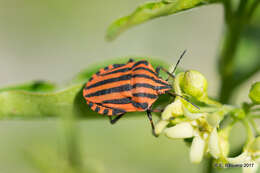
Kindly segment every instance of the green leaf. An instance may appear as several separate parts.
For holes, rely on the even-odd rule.
[[[9,86],[5,87],[0,89],[0,92],[14,90],[21,90],[35,92],[41,92],[52,91],[56,88],[55,84],[52,83],[47,81],[31,81],[33,82],[29,82],[17,85]]]
[[[107,40],[112,40],[116,38],[119,34],[132,27],[139,24],[143,23],[147,21],[158,17],[165,16],[177,13],[186,10],[199,6],[204,5],[211,3],[217,2],[220,0],[166,0],[161,0],[163,1],[156,2],[152,2],[146,3],[140,6],[131,14],[127,16],[120,18],[110,25],[107,31],[107,35],[106,36]]]
[[[95,64],[91,67],[83,71],[77,75],[72,83],[62,89],[56,89],[54,85],[50,83],[46,82],[30,82],[25,84],[7,87],[0,89],[0,119],[24,119],[56,117],[61,117],[71,115],[78,117],[87,118],[101,118],[106,117],[98,114],[90,109],[87,105],[82,93],[83,88],[87,80],[95,73],[101,68],[103,68],[107,65],[114,63],[125,63],[129,60],[126,58],[120,59],[110,60],[104,63],[96,65]],[[155,59],[143,58],[139,57],[134,60],[145,59],[147,60],[155,67],[159,65],[168,68],[168,65],[164,62],[160,60]],[[159,102],[161,103],[165,101],[165,99]]]
[[[61,116],[65,113],[73,110],[74,99],[77,93],[79,92],[83,85],[75,85],[65,89],[59,91],[42,93],[37,93],[28,91],[18,90],[12,90],[0,92],[0,119],[7,118],[14,118],[19,117],[24,119],[28,118],[43,117],[57,116]]]

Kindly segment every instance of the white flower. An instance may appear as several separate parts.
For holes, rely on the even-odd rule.
[[[160,120],[157,124],[156,122],[155,129],[155,134],[159,135],[159,134],[163,133],[162,132],[166,127],[169,123],[169,121],[167,120]]]
[[[203,116],[206,116],[206,113],[193,113],[189,112],[189,110],[188,109],[184,107],[183,110],[184,114],[187,118],[192,119],[192,120],[197,119]]]
[[[161,117],[162,117],[163,120],[168,120],[172,117],[176,117],[182,115],[183,115],[183,111],[182,104],[181,100],[177,97],[174,102],[168,105],[164,110]]]
[[[236,157],[232,158],[227,158],[227,161],[232,164],[243,164],[243,173],[255,173],[257,171],[258,165],[252,158],[251,155],[251,153],[247,151],[244,151],[243,153]]]
[[[216,128],[214,128],[214,129],[211,133],[209,137],[209,151],[212,156],[216,159],[220,157],[221,154],[219,144],[219,139],[218,134]]]
[[[192,142],[192,143],[190,151],[190,159],[192,163],[200,163],[203,157],[205,148],[205,141],[204,139],[199,136],[201,135],[196,135],[198,136],[195,136]]]
[[[165,131],[164,131],[167,137],[175,139],[176,138],[190,138],[194,136],[194,130],[192,126],[189,122],[183,122],[185,123],[181,123],[169,128],[165,129]]]

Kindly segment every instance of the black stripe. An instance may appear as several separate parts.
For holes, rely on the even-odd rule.
[[[129,97],[125,98],[117,99],[107,100],[102,101],[103,104],[107,103],[110,104],[127,104],[131,103],[131,98]]]
[[[105,71],[108,70],[108,66],[104,68]]]
[[[133,71],[140,70],[140,69],[145,70],[150,72],[156,76],[158,75],[153,71],[147,68],[143,67],[139,67],[135,68],[137,65],[136,66],[128,67],[120,69],[110,72],[109,72],[101,75],[104,76],[117,73],[122,72],[126,72],[131,70],[134,69]],[[144,63],[145,64],[147,65],[148,64],[143,62],[141,63],[137,64],[139,65]]]
[[[165,82],[162,82],[162,81],[155,78],[154,77],[143,74],[136,74],[132,76],[132,78],[139,77],[141,77],[153,80],[154,82],[164,85],[170,85]]]
[[[155,90],[168,89],[168,88],[171,89],[171,86],[170,85],[158,86],[154,86],[150,84],[146,83],[137,83],[133,85],[132,88],[136,88],[140,87],[149,88]]]
[[[126,86],[130,88],[127,88],[127,90],[124,91],[132,90],[131,89],[140,87],[149,88],[157,91],[163,89],[171,89],[171,86],[170,85],[160,86],[154,86],[150,84],[144,83],[137,83],[133,85],[132,86],[128,84]],[[98,93],[101,93],[101,95],[107,94],[111,93],[109,91],[110,89],[115,90],[113,89],[115,88],[111,88],[109,89],[108,89],[97,91],[97,92],[93,93],[86,95],[84,96],[87,97],[92,97],[93,94],[95,94],[94,96],[99,96],[94,93],[100,92]],[[114,87],[116,88],[120,88],[120,86],[118,87]],[[122,86],[124,86],[123,84]],[[113,92],[112,90],[111,92]]]
[[[113,64],[113,68],[118,68],[124,66],[126,64]]]
[[[97,74],[95,75],[100,75],[100,71],[99,71],[95,73]]]
[[[108,109],[104,109],[103,114],[107,115],[109,111]]]
[[[132,101],[133,106],[137,108],[140,108],[144,109],[144,110],[148,108],[148,104],[146,103],[140,103]]]
[[[125,114],[123,113],[127,112],[122,109],[113,109],[112,114],[112,115]]]
[[[98,105],[95,109],[95,112],[99,112],[100,108]]]
[[[134,64],[133,64],[132,68],[133,68],[141,64],[149,65],[147,64],[149,63],[145,60],[141,60],[143,61],[139,61]]]
[[[136,97],[145,97],[153,99],[157,98],[158,96],[154,94],[144,93],[133,93],[133,96]]]
[[[153,80],[155,82],[160,84],[169,86],[170,85],[165,82],[162,82],[162,81],[155,78],[151,76],[143,74],[136,74],[132,76],[131,74],[126,74],[128,75],[123,75],[119,77],[112,78],[101,81],[100,81],[89,86],[85,87],[85,89],[89,89],[92,88],[106,84],[110,83],[115,82],[126,80],[130,80],[132,78],[137,77],[141,77]]]
[[[89,80],[89,82],[93,80],[93,77],[90,77]]]
[[[145,70],[148,71],[156,76],[158,75],[155,73],[155,72],[148,68],[142,67],[138,67],[133,70],[134,71],[141,70]]]
[[[123,75],[119,77],[112,78],[101,81],[98,82],[91,85],[87,87],[85,87],[85,89],[89,89],[92,88],[106,84],[110,83],[115,82],[126,80],[130,80],[131,78],[131,74],[126,74],[128,75]]]
[[[99,96],[107,94],[120,92],[127,91],[131,90],[132,88],[132,86],[128,84],[124,85],[122,85],[117,87],[106,89],[100,90],[93,93],[91,93],[84,96],[87,97]]]
[[[122,72],[126,72],[131,70],[132,69],[128,67],[126,68],[119,69],[111,72],[109,72],[101,75],[104,76],[117,73]]]
[[[151,85],[152,84],[144,83],[137,83],[133,85],[132,88],[136,88],[140,87],[149,88],[154,90],[158,90],[159,88],[159,87]]]

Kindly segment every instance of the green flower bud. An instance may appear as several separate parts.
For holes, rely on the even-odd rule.
[[[233,115],[234,116],[239,119],[243,119],[246,115],[245,116],[245,111],[243,109],[239,108],[236,108],[231,111],[231,112]]]
[[[231,127],[231,126],[224,129],[219,131],[218,134],[219,140],[219,144],[221,149],[222,155],[223,157],[227,157],[227,156],[229,152],[229,148],[230,146],[229,141],[228,139],[231,128]]]
[[[238,156],[231,158],[227,158],[227,161],[232,164],[236,164],[247,163],[251,161],[251,157],[249,156],[248,152],[245,151]]]
[[[185,72],[184,77],[182,83],[182,88],[185,93],[194,97],[195,98],[199,98],[204,96],[207,95],[207,88],[208,86],[206,78],[199,72],[194,70],[189,70]]]
[[[218,126],[220,122],[223,118],[217,113],[219,112],[213,112],[215,113],[208,114],[207,118],[206,116],[206,121],[208,122],[210,126],[214,128]]]
[[[251,87],[250,91],[249,96],[253,103],[258,104],[260,104],[260,82],[255,82],[257,83],[254,83]]]
[[[183,81],[184,75],[186,73],[182,72],[178,74],[177,74],[173,83],[173,88],[176,94],[181,95],[182,95],[181,86],[181,85]]]
[[[260,135],[259,137],[255,138],[251,145],[250,146],[249,150],[252,152],[259,153],[260,153]]]

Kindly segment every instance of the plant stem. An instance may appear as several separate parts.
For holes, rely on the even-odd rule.
[[[235,82],[233,79],[234,65],[234,61],[236,52],[241,38],[240,36],[243,29],[243,27],[241,21],[233,19],[232,23],[227,24],[227,31],[225,32],[223,48],[220,54],[219,67],[219,72],[221,76],[221,85],[219,98],[220,102],[224,103],[228,103],[230,99],[235,87],[236,87]]]
[[[252,126],[255,131],[257,136],[259,136],[260,135],[260,131],[257,125],[256,126],[256,122],[252,119],[254,118],[250,118],[249,120]]]
[[[67,154],[68,164],[69,162],[71,169],[72,167],[75,172],[79,173],[83,172],[82,167],[81,153],[80,150],[78,132],[79,134],[78,128],[76,122],[76,118],[71,115],[67,115],[63,120],[63,124],[64,128],[66,145],[65,147],[65,151]]]
[[[235,74],[236,71],[235,66],[235,59],[238,48],[241,38],[243,32],[259,3],[259,0],[257,0],[252,4],[246,0],[240,0],[240,5],[239,3],[238,9],[233,12],[228,1],[223,3],[225,11],[225,16],[226,30],[224,36],[224,42],[221,51],[219,55],[219,65],[218,69],[221,77],[221,83],[220,90],[219,99],[221,103],[228,103],[232,95],[235,90],[244,80],[237,80]]]
[[[242,121],[242,122],[246,129],[247,133],[247,138],[246,142],[244,146],[244,149],[248,148],[248,147],[254,139],[254,134],[250,125],[250,123],[248,119],[246,118],[245,117]]]
[[[251,115],[252,118],[260,118],[260,115]]]
[[[203,167],[203,171],[201,172],[206,173],[214,173],[215,171],[213,170],[215,170],[213,166],[213,157],[209,156],[211,157],[207,158],[207,162],[203,165],[206,165]]]

